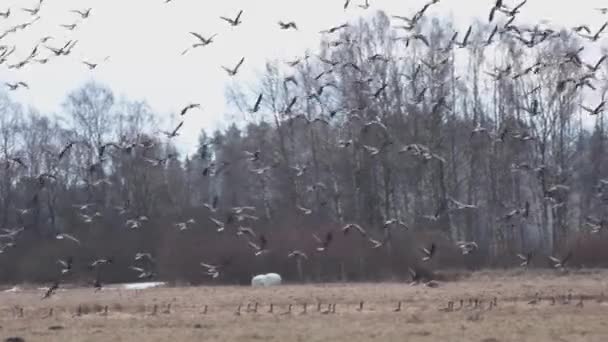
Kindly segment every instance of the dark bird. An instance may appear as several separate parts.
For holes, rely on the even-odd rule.
[[[47,290],[43,296],[42,299],[46,299],[51,297],[56,291],[59,287],[59,281],[55,281]]]
[[[288,258],[292,258],[294,257],[298,259],[308,259],[308,256],[303,252],[299,250],[293,250],[288,254]]]
[[[564,269],[568,260],[571,258],[572,254],[572,252],[569,252],[565,257],[561,258],[562,259],[553,256],[549,256],[550,261],[554,262],[553,263],[553,267],[555,268]]]
[[[468,43],[468,40],[470,36],[472,30],[472,26],[469,26],[469,27],[462,42],[456,44],[458,45],[462,48],[466,47]],[[428,43],[427,44],[428,46]]]
[[[4,12],[0,12],[0,17],[7,18],[10,16],[11,12],[10,8],[9,8]]]
[[[517,257],[522,261],[520,264],[521,267],[528,267],[533,257],[533,253],[532,252],[528,252],[528,253],[524,255],[522,254],[517,254]]]
[[[317,247],[317,251],[321,252],[326,251],[328,247],[332,241],[333,237],[333,233],[331,231],[326,233],[325,237],[323,240],[319,238],[316,234],[312,234],[313,238],[321,245]]]
[[[200,104],[196,103],[191,103],[193,104],[189,104],[183,108],[180,112],[180,116],[182,116],[186,114],[189,110],[196,108],[200,108],[201,106]]]
[[[436,251],[436,247],[434,243],[431,243],[430,247],[428,248],[425,247],[420,250],[423,252],[424,256],[422,259],[423,262],[429,261],[434,255]]]
[[[85,19],[89,17],[92,10],[92,8],[89,8],[83,11],[77,10],[72,10],[69,12],[75,13],[80,15],[82,19]]]
[[[604,30],[608,27],[608,21],[602,25],[594,35],[587,35],[579,34],[580,36],[585,38],[593,42],[595,42],[599,40],[600,36]]]
[[[240,10],[235,18],[233,19],[225,17],[220,17],[221,19],[226,21],[232,26],[236,26],[242,23],[242,22],[240,19],[241,16],[243,12],[243,10]]]
[[[364,3],[365,4],[360,4],[357,6],[365,10],[366,9],[368,9],[370,7],[369,0],[365,0]]]
[[[66,274],[70,272],[72,269],[73,259],[70,255],[66,260],[58,260],[58,262],[61,266],[62,267],[61,272],[61,274]]]
[[[230,69],[224,66],[220,66],[230,75],[228,76],[234,76],[237,74],[238,70],[243,63],[245,59],[244,56],[237,64],[233,69]]]
[[[255,113],[259,110],[260,106],[263,96],[263,95],[264,94],[260,93],[254,105],[250,110],[251,113]]]
[[[592,108],[582,105],[581,106],[585,111],[589,112],[590,115],[597,115],[603,112],[604,111],[604,107],[606,103],[606,101],[602,101],[599,105],[593,108]]]
[[[184,121],[180,122],[176,128],[172,131],[171,132],[165,131],[161,132],[164,134],[170,139],[178,136],[179,134],[178,132],[183,125],[185,123],[183,122]]]
[[[14,91],[21,87],[23,87],[29,89],[29,85],[27,83],[20,81],[21,82],[13,83],[15,84],[6,82],[5,84],[6,84],[10,91]]]
[[[343,29],[349,26],[346,22],[345,24],[340,24],[342,25],[332,27],[326,30],[320,31],[320,33],[333,33],[341,29]]]
[[[192,44],[192,46],[182,52],[182,55],[186,54],[190,49],[194,49],[194,48],[207,46],[213,42],[213,38],[218,35],[216,33],[208,38],[207,38],[195,32],[190,32],[190,34],[197,38],[199,42]]]
[[[367,232],[359,225],[354,223],[350,223],[346,225],[342,228],[342,231],[345,236],[346,235],[348,234],[350,230],[354,229],[358,231],[362,237],[367,237]]]
[[[286,30],[292,28],[297,30],[298,29],[296,23],[292,21],[288,22],[279,21],[278,24],[280,27],[280,29]]]
[[[257,244],[251,241],[248,242],[248,245],[253,248],[256,252],[255,251],[255,256],[258,256],[268,252],[267,248],[266,248],[268,243],[267,240],[263,234],[260,234],[258,239],[258,243]]]

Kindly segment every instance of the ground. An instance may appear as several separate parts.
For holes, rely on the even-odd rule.
[[[608,313],[607,271],[581,271],[566,275],[553,272],[523,271],[477,272],[462,280],[442,283],[436,288],[396,283],[289,285],[271,288],[232,287],[225,286],[205,287],[170,287],[141,290],[107,289],[97,292],[92,289],[69,289],[59,292],[49,299],[41,300],[42,290],[36,289],[0,293],[0,335],[2,339],[19,336],[28,341],[239,341],[429,341],[608,341],[608,322],[604,319]],[[247,312],[247,304],[259,303],[257,313]],[[335,304],[335,313],[326,313],[329,304]],[[453,311],[446,310],[450,301],[454,302]],[[302,314],[304,302],[308,305],[306,314]],[[401,311],[394,312],[401,300]],[[240,315],[234,314],[241,303]],[[268,312],[273,302],[273,313]],[[317,311],[318,302],[322,308]],[[489,304],[495,300],[497,305]]]

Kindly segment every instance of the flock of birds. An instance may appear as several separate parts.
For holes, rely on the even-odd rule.
[[[415,70],[406,77],[410,82],[428,70],[438,70],[449,62],[448,52],[456,47],[463,48],[473,44],[492,45],[497,35],[512,37],[527,47],[533,47],[545,41],[559,37],[559,33],[550,29],[526,28],[515,25],[514,21],[526,4],[526,0],[513,7],[506,6],[501,0],[497,0],[491,7],[488,21],[493,22],[499,14],[505,15],[506,23],[496,25],[485,41],[477,43],[470,38],[474,26],[469,27],[462,39],[458,40],[459,32],[454,32],[448,46],[437,49],[444,58],[434,62],[422,59]],[[19,9],[30,14],[32,19],[24,23],[10,28],[0,34],[0,64],[10,69],[20,69],[32,63],[47,64],[51,59],[69,56],[79,41],[70,40],[54,47],[47,44],[53,37],[42,37],[25,60],[11,61],[17,46],[2,45],[2,38],[36,24],[45,0],[39,0],[36,7]],[[608,57],[603,55],[596,63],[590,64],[583,62],[580,49],[562,55],[557,65],[551,65],[540,60],[517,74],[511,65],[488,74],[497,80],[509,77],[516,79],[530,73],[537,73],[542,69],[570,63],[584,71],[583,77],[562,79],[557,86],[561,91],[572,85],[575,89],[594,89],[595,74]],[[255,206],[232,207],[225,221],[213,216],[218,210],[218,196],[209,203],[204,204],[211,214],[209,220],[216,228],[218,233],[224,232],[229,225],[236,224],[236,236],[244,237],[254,256],[266,255],[271,247],[266,236],[246,226],[245,222],[257,220]],[[317,244],[314,253],[323,253],[330,249],[336,233],[347,234],[355,232],[374,249],[384,247],[390,239],[392,229],[409,229],[401,218],[389,218],[384,223],[381,236],[372,233],[356,223],[348,223],[337,231],[328,231],[323,235],[311,235]],[[379,147],[362,145],[371,157],[382,153],[393,141],[384,123],[378,118],[365,122],[359,114],[366,108],[335,109],[326,114],[311,119],[304,114],[291,115],[294,107],[301,98],[294,96],[281,112],[292,120],[304,120],[307,124],[320,123],[328,125],[338,111],[350,113],[348,120],[360,120],[364,122],[361,135],[375,127],[383,132],[387,140]],[[92,175],[102,166],[110,149],[130,154],[136,149],[147,151],[155,145],[154,141],[137,136],[123,141],[106,142],[96,150],[97,162],[88,167]],[[430,48],[429,38],[415,30],[428,9],[441,0],[431,0],[411,17],[392,16],[404,25],[394,27],[406,32],[406,36],[397,38],[407,46],[419,42]],[[337,85],[322,80],[337,68],[351,68],[354,73],[363,74],[359,64],[317,56],[327,68],[315,78],[319,85],[307,98],[321,102],[321,94],[327,89]],[[137,273],[139,279],[155,278],[155,258],[149,253],[137,253],[130,268]],[[444,162],[443,158],[424,145],[410,144],[401,148],[398,152],[412,155],[424,161]],[[463,203],[452,197],[432,215],[425,215],[427,219],[435,221],[450,211],[477,210],[477,205]],[[524,141],[534,139],[530,135],[505,129],[495,134],[480,126],[475,128],[470,134],[484,134],[501,143],[507,136]],[[58,261],[58,277],[42,298],[49,298],[59,287],[63,278],[73,273],[73,257]],[[260,165],[263,151],[244,151],[244,156],[252,166],[250,170],[254,175],[263,176],[277,164]],[[132,215],[124,221],[128,229],[140,229],[149,219],[145,216],[132,214],[128,204],[115,208],[120,215]],[[83,223],[92,223],[103,215],[91,203],[73,205]],[[584,25],[573,28],[576,33],[591,43],[598,42],[608,25],[608,21],[596,30]],[[113,258],[102,258],[91,262],[87,267],[96,274],[93,286],[98,290],[102,288],[101,274],[103,269],[113,265]],[[211,45],[218,35],[205,36],[196,32],[188,32],[195,40],[182,54]],[[24,227],[11,229],[4,229],[0,237],[0,251],[13,246]],[[83,141],[72,141],[59,152],[48,151],[56,157],[56,164],[67,156],[76,144],[92,150],[96,149]],[[437,255],[437,244],[420,247],[420,262],[428,263]],[[215,279],[230,262],[218,264],[203,262],[204,272]],[[231,164],[225,161],[218,164],[212,162],[201,172],[205,176],[216,175]],[[455,243],[465,255],[473,253],[480,248],[475,241],[459,241]],[[522,207],[513,210],[500,219],[507,221],[517,217],[528,217],[529,203]],[[37,176],[40,191],[50,182],[57,181],[57,176],[51,171]],[[169,154],[161,158],[145,157],[151,167],[161,167],[177,155]],[[600,103],[581,107],[591,115],[597,115],[606,111],[606,100]],[[219,17],[232,27],[238,27],[246,14],[241,10],[233,17]],[[565,257],[549,257],[555,268],[564,269],[573,254],[569,252]],[[220,66],[231,77],[236,76],[245,62],[244,56],[232,67]],[[28,167],[20,156],[8,156],[5,162],[7,167]],[[181,232],[199,224],[191,217],[174,224]],[[169,131],[158,131],[169,140],[178,136],[185,120]],[[181,118],[202,107],[200,103],[188,103],[179,113]],[[329,35],[348,29],[349,23],[343,23],[322,31],[322,35]],[[71,11],[84,21],[95,13],[92,8]],[[77,236],[59,232],[57,239],[81,245]],[[297,23],[278,21],[278,30],[299,30]],[[308,259],[307,251],[293,250],[286,257],[302,260]],[[533,252],[517,255],[523,267],[527,267],[534,256]],[[547,191],[546,196],[551,199],[566,186],[557,183]],[[10,91],[30,87],[25,81],[5,84]],[[263,94],[259,94],[249,112],[254,113],[259,111],[264,100]],[[383,93],[388,84],[384,82],[369,95],[374,100]],[[388,57],[378,53],[368,59],[367,63],[386,61]],[[306,166],[291,166],[296,178],[306,173]],[[590,218],[589,223],[598,230],[606,226],[606,222]],[[412,99],[412,103],[421,103],[425,98],[426,87]],[[348,38],[328,43],[332,47],[355,42]],[[410,273],[415,284],[421,280],[420,272],[410,267]],[[433,111],[447,107],[442,97],[434,103]],[[287,76],[283,83],[299,86],[296,76]],[[531,108],[524,108],[532,115],[538,114],[538,102],[533,101]],[[304,215],[312,215],[312,210],[298,204],[296,209]],[[289,67],[296,67],[307,57],[285,62]],[[209,156],[209,145],[204,145],[200,157],[205,161]],[[326,188],[324,183],[308,185],[310,191]],[[88,69],[95,70],[99,63],[81,61]],[[97,179],[91,185],[98,186],[109,183],[109,179]],[[340,147],[347,148],[357,142],[340,140]],[[0,20],[12,15],[11,8],[0,14]],[[370,7],[369,0],[357,5],[364,10]],[[514,165],[515,169],[531,169],[531,165]],[[74,30],[78,24],[61,25],[68,30]],[[366,79],[362,76],[360,83],[372,83],[373,77]],[[29,214],[31,208],[19,210],[21,215]],[[598,8],[602,14],[608,13],[608,8]],[[426,280],[425,285],[434,286],[433,280]],[[347,0],[344,4],[345,11],[352,3]],[[41,57],[43,50],[49,51],[49,55]]]

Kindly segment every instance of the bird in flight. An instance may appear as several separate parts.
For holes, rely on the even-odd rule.
[[[241,66],[243,63],[245,59],[243,56],[241,59],[233,69],[230,69],[224,66],[221,67],[227,72],[229,76],[234,76],[237,74],[238,70]]]
[[[73,236],[69,234],[63,233],[61,233],[56,235],[56,239],[61,240],[67,239],[72,241],[78,244],[81,244],[79,240]]]
[[[292,28],[296,30],[298,29],[296,23],[292,21],[288,22],[279,21],[278,23],[281,29],[286,30]]]
[[[176,128],[172,131],[171,132],[165,131],[161,132],[164,134],[170,139],[178,136],[179,134],[178,132],[183,125],[185,123],[183,122],[184,121],[180,122]]]
[[[221,16],[220,18],[223,20],[227,21],[231,26],[237,26],[243,22],[240,19],[241,16],[243,12],[243,10],[240,10],[235,18],[233,19]]]
[[[200,108],[201,106],[200,104],[196,103],[191,103],[193,104],[189,104],[183,108],[180,112],[180,116],[182,116],[186,114],[189,110],[196,108]]]
[[[72,10],[69,12],[74,13],[75,13],[80,15],[82,19],[85,19],[89,17],[91,12],[92,8],[88,8],[88,9],[82,11],[78,10]]]
[[[208,45],[212,43],[215,36],[216,38],[217,34],[214,34],[208,38],[205,37],[198,33],[194,32],[190,32],[190,34],[197,38],[199,42],[192,44],[193,45],[182,52],[182,55],[184,55],[189,51],[192,49],[199,47],[203,47]]]
[[[27,83],[20,81],[21,82],[13,83],[5,83],[7,87],[8,87],[10,91],[14,91],[21,87],[23,87],[29,89],[29,85]]]

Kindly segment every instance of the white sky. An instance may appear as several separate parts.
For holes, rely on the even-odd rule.
[[[357,6],[364,0],[352,0],[348,11],[343,10],[344,0],[225,0],[221,1],[175,0],[168,4],[161,0],[44,0],[40,14],[41,19],[30,27],[0,40],[0,45],[17,45],[17,50],[8,65],[24,59],[42,36],[51,35],[55,39],[48,42],[48,46],[59,47],[71,38],[79,41],[70,56],[53,59],[46,65],[33,64],[18,70],[8,70],[5,64],[0,66],[0,81],[26,81],[31,90],[22,89],[9,93],[14,99],[37,108],[44,113],[59,113],[66,94],[92,79],[110,87],[118,98],[123,95],[132,100],[146,100],[154,111],[167,118],[190,102],[202,103],[203,110],[189,112],[181,136],[174,141],[182,151],[192,152],[201,128],[209,130],[219,127],[228,110],[225,104],[224,92],[230,78],[219,65],[231,67],[243,56],[246,60],[234,81],[252,82],[268,58],[292,59],[301,55],[307,47],[317,48],[321,36],[319,31],[363,15],[368,16],[381,9],[389,14],[410,16],[428,0],[369,0],[371,6],[366,12]],[[593,9],[608,6],[608,0],[559,1],[555,0],[528,0],[516,23],[535,23],[546,19],[555,24],[569,26],[585,24],[597,29],[608,18]],[[474,17],[486,18],[494,0],[442,0],[428,11],[428,15],[449,15],[465,29]],[[0,30],[31,20],[31,16],[20,8],[33,8],[38,0],[0,0],[0,13],[11,7],[12,15],[7,19],[0,18]],[[181,52],[196,41],[188,31],[198,32],[204,36],[218,34],[213,44],[191,51],[182,57]],[[243,9],[242,24],[233,28],[218,16],[234,17],[239,9]],[[300,30],[278,30],[278,20],[296,22]],[[107,55],[111,58],[92,71],[80,62],[84,59],[94,62],[103,60]],[[90,18],[82,21],[78,15],[69,11],[73,9],[82,10],[93,7]],[[75,31],[68,31],[58,25],[80,22]],[[518,2],[505,0],[505,4],[511,6]],[[49,54],[48,50],[42,49],[42,56]],[[170,125],[169,120],[165,120],[166,130]]]

